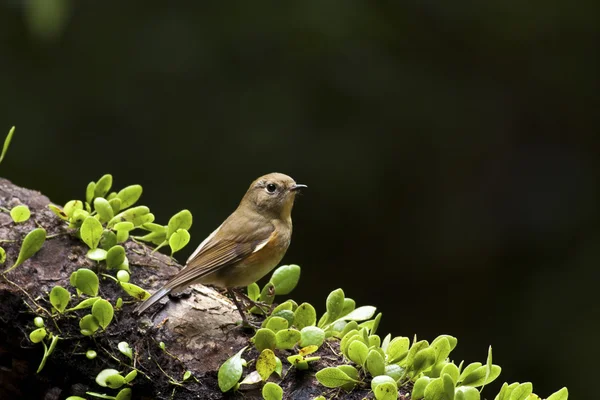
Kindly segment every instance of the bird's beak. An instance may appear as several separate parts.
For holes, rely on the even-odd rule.
[[[291,186],[289,190],[293,192],[298,190],[299,189],[303,188],[307,188],[307,185],[301,184],[293,184],[295,185]]]

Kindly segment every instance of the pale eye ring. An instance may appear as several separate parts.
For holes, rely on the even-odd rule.
[[[266,185],[266,189],[268,193],[275,193],[275,192],[277,189],[277,185],[273,184],[274,183],[270,183]]]

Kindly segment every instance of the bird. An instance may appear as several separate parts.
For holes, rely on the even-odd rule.
[[[235,296],[235,290],[249,285],[257,281],[271,271],[282,259],[291,243],[292,225],[291,213],[298,190],[308,186],[302,184],[298,184],[290,177],[281,173],[271,173],[260,177],[253,181],[234,212],[198,246],[188,259],[185,266],[160,289],[153,294],[145,301],[139,304],[134,311],[139,315],[171,292],[178,292],[195,283],[200,283],[226,289],[232,297],[245,325],[250,325],[242,308]]]

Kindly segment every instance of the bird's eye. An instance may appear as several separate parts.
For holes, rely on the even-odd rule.
[[[272,193],[274,193],[277,189],[277,185],[273,184],[274,183],[270,183],[266,185],[266,188],[267,192]]]

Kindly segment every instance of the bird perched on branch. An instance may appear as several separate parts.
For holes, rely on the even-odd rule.
[[[267,274],[281,261],[290,243],[292,231],[291,213],[297,191],[307,185],[298,184],[289,176],[279,173],[272,173],[260,177],[252,183],[235,211],[213,232],[202,242],[186,262],[186,266],[161,288],[136,308],[135,312],[140,314],[169,293],[182,290],[195,283],[207,284],[226,289],[230,293],[245,325],[249,324],[243,309],[235,296],[234,289],[245,287],[255,282]]]

